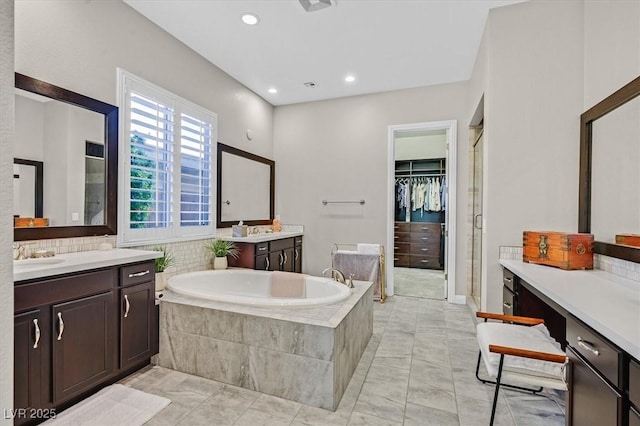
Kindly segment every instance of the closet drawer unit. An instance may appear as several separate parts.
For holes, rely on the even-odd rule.
[[[439,260],[437,256],[433,257],[425,256],[417,256],[415,255],[410,257],[410,267],[415,268],[419,268],[436,269],[440,268]]]
[[[576,352],[580,354],[585,359],[606,378],[618,388],[622,385],[619,379],[619,361],[622,355],[622,351],[611,344],[593,330],[573,317],[569,315],[566,320],[566,336],[567,344],[574,348]]]
[[[406,222],[394,222],[394,232],[410,232],[411,228],[410,223]]]
[[[407,232],[395,232],[394,237],[394,243],[409,243],[411,239],[410,238],[411,234]]]
[[[398,242],[396,241],[394,245],[394,254],[409,254],[410,252],[410,244],[408,243],[404,243]]]
[[[629,398],[631,403],[640,411],[640,364],[637,360],[631,359],[629,367]]]
[[[398,267],[409,267],[410,265],[410,256],[406,254],[396,254],[398,253],[394,254],[394,261],[393,266]]]

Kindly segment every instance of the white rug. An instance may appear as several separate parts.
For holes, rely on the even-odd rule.
[[[95,426],[141,426],[172,402],[168,399],[149,394],[118,384],[114,384],[103,389],[94,395],[82,401],[57,415],[56,419],[51,419],[44,423],[45,425],[62,426],[82,426],[86,425]]]

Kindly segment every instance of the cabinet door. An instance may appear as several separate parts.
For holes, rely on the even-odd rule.
[[[588,365],[574,352],[572,347],[567,346],[567,354],[569,358],[571,367],[570,371],[568,425],[583,426],[619,425],[621,421],[621,396],[612,388]]]
[[[302,273],[302,247],[301,245],[297,245],[294,249],[294,272],[298,273]]]
[[[44,406],[47,402],[47,394],[49,381],[45,379],[44,374],[45,364],[49,348],[47,344],[49,336],[47,323],[42,320],[43,314],[39,309],[16,315],[14,319],[14,409],[25,409],[28,416],[30,409]],[[26,420],[25,416],[21,415],[15,418],[16,425]]]
[[[294,272],[295,266],[295,257],[294,248],[292,247],[286,249],[282,251],[282,259],[281,270],[288,272]]]
[[[153,332],[156,326],[154,313],[155,303],[154,282],[148,282],[124,288],[120,292],[120,369],[126,369],[150,358],[153,354],[153,347],[152,342]]]
[[[268,254],[260,254],[262,255],[255,256],[255,270],[271,270],[270,267],[270,259]]]
[[[282,253],[282,251],[273,251],[275,252],[270,252],[268,255],[269,263],[268,270],[271,271],[277,271],[281,270],[281,264],[283,260]]]
[[[637,412],[632,408],[630,408],[629,413],[629,426],[640,426],[640,414]]]
[[[52,338],[53,346],[53,403],[57,404],[82,393],[110,376],[113,370],[114,325],[115,321],[113,309],[114,303],[112,291],[105,293],[59,304],[53,305],[52,312],[53,334]]]

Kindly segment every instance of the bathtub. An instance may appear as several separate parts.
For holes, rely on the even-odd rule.
[[[167,288],[176,293],[203,299],[254,306],[277,307],[307,307],[325,305],[341,302],[349,297],[351,292],[348,287],[329,278],[309,276],[305,276],[306,298],[274,297],[270,296],[271,272],[242,269],[234,269],[230,270],[215,270],[201,271],[181,274],[168,279]]]

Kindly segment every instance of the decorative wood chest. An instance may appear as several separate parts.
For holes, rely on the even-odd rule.
[[[615,237],[616,244],[619,244],[631,246],[640,247],[640,235],[638,234],[617,234]]]
[[[593,269],[593,244],[594,238],[592,234],[572,234],[560,232],[547,232],[523,231],[523,261],[529,263],[534,263],[557,267],[565,270],[588,269]]]

